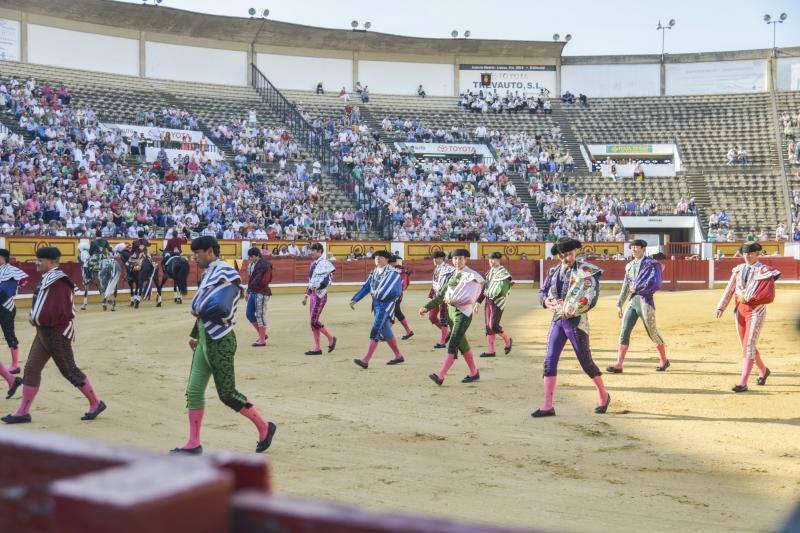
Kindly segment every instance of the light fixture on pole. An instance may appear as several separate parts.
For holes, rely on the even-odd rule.
[[[561,38],[560,34],[556,33],[552,36],[553,41],[559,41]],[[564,37],[564,42],[568,42],[572,39],[572,35],[567,33]]]
[[[456,30],[452,30],[450,34],[452,38],[457,39],[460,33]],[[469,30],[465,30],[463,34],[463,39],[467,39],[471,36],[471,32]]]
[[[359,23],[357,20],[353,20],[350,25],[351,25],[352,31],[357,32],[365,32],[371,28],[371,22],[368,21],[364,23],[362,28],[360,30],[359,27]]]
[[[676,23],[676,19],[670,19],[667,25],[663,25],[659,19],[658,25],[656,29],[662,31],[662,41],[661,58],[661,62],[664,63],[665,43],[665,34],[666,30],[672,29]]]
[[[777,19],[772,19],[771,15],[765,14],[763,18],[764,22],[773,26],[773,45],[772,50],[773,56],[777,56],[776,37],[776,25],[785,21],[788,17],[787,13],[782,12]]]

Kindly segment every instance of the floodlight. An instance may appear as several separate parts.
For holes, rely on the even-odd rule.
[[[451,37],[453,38],[457,38],[458,36],[458,31],[454,30],[452,30],[451,33]]]
[[[765,14],[763,18],[764,21],[768,23],[771,21],[771,16],[769,14]]]
[[[554,41],[558,41],[560,37],[560,35],[556,33],[555,35],[554,33],[552,37]]]
[[[251,7],[248,11],[248,13],[252,18],[256,13],[256,12],[255,8]]]
[[[268,17],[270,12],[269,9],[264,9],[262,13],[262,15],[265,19],[266,18]]]
[[[569,42],[571,40],[572,36],[571,34],[567,34],[564,39],[565,39],[566,42]]]
[[[788,17],[788,15],[784,12],[785,13],[781,13],[779,17],[780,21],[785,21]]]
[[[464,32],[464,38],[469,38],[471,35],[471,31],[468,30]]]
[[[676,24],[676,20],[671,18],[668,24],[668,25],[670,28],[674,26]]]
[[[358,27],[358,22],[357,20],[353,20],[351,23],[351,27],[354,29]]]
[[[371,28],[371,22],[367,22],[364,24],[364,28],[367,29]]]

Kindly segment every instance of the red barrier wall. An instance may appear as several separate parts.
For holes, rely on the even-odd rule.
[[[781,272],[781,280],[800,280],[800,261],[792,258],[780,257],[764,257],[759,260],[765,264],[777,269]],[[716,282],[727,282],[731,275],[732,269],[744,261],[740,258],[725,259],[715,260],[714,269],[714,277]]]

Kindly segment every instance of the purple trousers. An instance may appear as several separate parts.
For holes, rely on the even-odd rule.
[[[559,359],[567,340],[570,341],[583,370],[591,379],[602,374],[592,359],[588,334],[577,327],[580,322],[580,316],[571,319],[559,318],[551,323],[548,339],[547,350],[544,362],[544,377],[551,377],[556,376]]]

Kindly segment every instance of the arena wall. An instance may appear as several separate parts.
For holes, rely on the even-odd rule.
[[[353,60],[349,59],[272,54],[266,53],[257,53],[257,66],[276,87],[287,89],[302,90],[314,90],[318,82],[322,82],[326,91],[336,92],[342,87],[346,87],[348,91],[352,90],[353,80]]]
[[[135,39],[88,33],[28,23],[28,61],[34,63],[59,66],[77,69],[135,76],[139,75],[139,42]]]
[[[247,85],[248,72],[247,53],[243,51],[189,46],[148,41],[145,45],[146,61],[146,76],[155,78],[208,83],[235,85]]]
[[[370,92],[393,94],[416,94],[417,86],[421,83],[428,94],[434,96],[451,96],[454,92],[454,64],[446,64],[388,61],[373,61],[367,60],[358,62],[358,80],[363,85],[368,85]]]
[[[800,57],[781,57],[777,59],[777,89],[781,91],[796,91],[800,90]]]
[[[666,65],[665,90],[667,95],[763,92],[767,90],[767,67],[768,63],[766,59],[758,60],[745,60],[692,63],[670,63]]]
[[[561,71],[561,87],[564,92],[568,91],[576,95],[581,93],[597,97],[607,97],[628,96],[632,97],[651,96],[658,96],[660,92],[660,64],[608,64],[606,65],[563,65]]]

